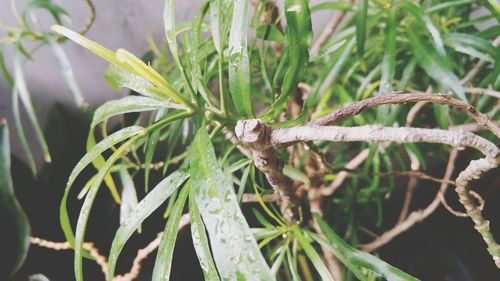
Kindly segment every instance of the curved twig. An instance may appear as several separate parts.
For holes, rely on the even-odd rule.
[[[462,101],[452,98],[448,95],[438,94],[410,93],[394,93],[370,98],[349,105],[345,107],[316,120],[306,123],[310,126],[323,126],[331,124],[348,117],[354,116],[367,109],[376,106],[384,104],[402,104],[410,102],[426,102],[450,105],[457,107],[467,112],[475,119],[478,124],[487,128],[493,132],[498,137],[500,137],[500,128],[496,126],[493,122],[489,120],[487,116],[480,112],[472,106]]]

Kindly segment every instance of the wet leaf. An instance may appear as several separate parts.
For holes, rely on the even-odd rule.
[[[206,131],[203,126],[195,136],[190,153],[190,171],[194,196],[209,235],[215,262],[217,266],[221,279],[227,279],[234,280],[238,279],[257,280],[275,280],[259,249],[257,244],[239,206],[234,192],[231,178],[226,176],[216,158],[213,146]]]

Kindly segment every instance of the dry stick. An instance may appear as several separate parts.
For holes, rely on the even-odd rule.
[[[238,139],[250,147],[254,159],[254,163],[257,168],[265,174],[269,183],[280,197],[281,201],[281,210],[286,219],[291,222],[295,221],[299,213],[299,206],[297,197],[293,189],[291,180],[283,174],[283,168],[284,165],[281,159],[277,156],[276,151],[272,146],[270,146],[267,139],[269,135],[268,132],[270,128],[265,125],[259,120],[254,119],[238,121],[235,130]]]
[[[500,92],[490,89],[478,88],[472,87],[464,88],[464,90],[468,93],[473,94],[486,95],[494,97],[500,99]]]
[[[328,196],[333,194],[342,184],[348,176],[348,172],[346,171],[342,171],[337,174],[337,175],[332,183],[328,186],[322,189],[322,193],[324,196]],[[364,149],[352,159],[345,165],[345,168],[350,169],[354,169],[358,167],[364,162],[369,155],[369,149]]]
[[[349,105],[345,107],[316,120],[306,123],[310,126],[323,126],[328,125],[348,117],[356,115],[365,110],[372,107],[384,104],[402,104],[410,102],[420,102],[424,101],[441,104],[451,105],[459,108],[467,112],[475,119],[477,123],[489,129],[498,137],[500,137],[500,129],[493,122],[489,120],[487,116],[477,110],[473,106],[444,94],[402,93],[392,93],[386,95],[369,98]]]
[[[455,216],[460,217],[468,217],[468,214],[466,213],[454,210],[451,206],[449,206],[445,198],[445,192],[439,194],[439,198],[445,209]],[[479,203],[479,207],[478,207],[481,211],[484,209],[485,201],[479,194],[474,191],[471,190],[469,191],[472,196],[477,199]]]
[[[391,229],[387,231],[369,243],[360,245],[360,248],[365,251],[370,252],[375,250],[391,241],[393,238],[412,227],[412,226],[426,218],[436,210],[440,203],[440,198],[439,194],[443,193],[446,189],[449,183],[443,182],[441,185],[437,195],[435,198],[425,209],[412,212],[404,221],[398,223]],[[449,158],[447,166],[444,177],[444,180],[448,181],[451,177],[454,169],[454,165],[457,154],[457,149],[452,149]]]
[[[37,246],[46,248],[58,251],[63,250],[72,250],[70,242],[57,242],[51,241],[44,239],[30,236],[29,239],[30,244],[37,245]],[[106,275],[108,268],[108,263],[106,257],[100,254],[98,249],[94,245],[93,243],[89,242],[85,242],[82,248],[89,252],[90,255],[94,258],[96,262],[100,267],[102,272]]]
[[[480,71],[484,66],[486,63],[487,62],[483,60],[479,60],[477,64],[468,72],[464,78],[460,81],[462,85],[464,85],[471,81]],[[500,44],[500,36],[498,36],[492,43],[493,47],[498,47]]]
[[[133,264],[129,272],[122,275],[118,275],[113,278],[113,281],[131,281],[138,277],[140,273],[142,261],[158,248],[163,232],[160,232],[154,240],[149,243],[146,247],[139,249],[135,258],[134,259]],[[29,239],[30,243],[38,246],[55,250],[72,250],[71,246],[69,242],[55,242],[35,237],[30,237]],[[104,274],[106,276],[108,272],[108,262],[106,257],[100,254],[98,249],[90,242],[85,242],[83,248],[94,258]],[[190,221],[189,214],[184,214],[180,220],[178,231],[185,227]]]

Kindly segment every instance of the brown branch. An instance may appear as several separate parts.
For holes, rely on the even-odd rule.
[[[322,190],[322,194],[326,196],[332,195],[342,184],[344,182],[348,175],[348,171],[342,171],[340,172],[339,172],[334,181],[328,186],[323,188]],[[369,149],[364,149],[352,159],[345,165],[345,168],[351,169],[355,169],[365,161],[369,154]]]
[[[448,211],[452,214],[457,217],[468,217],[468,214],[466,213],[454,210],[447,202],[445,198],[445,192],[441,193],[440,194],[440,200],[443,205],[447,211]],[[469,191],[472,196],[477,199],[479,203],[479,207],[478,208],[482,211],[484,208],[485,202],[483,198],[477,193],[471,190]]]
[[[397,223],[393,228],[385,232],[371,242],[366,244],[359,245],[360,248],[365,251],[370,252],[375,250],[391,241],[393,238],[407,230],[417,223],[425,219],[436,210],[440,203],[440,196],[439,194],[445,191],[448,185],[447,180],[448,182],[451,177],[454,169],[454,165],[457,154],[457,149],[452,149],[449,158],[447,166],[444,177],[445,182],[442,183],[438,192],[436,196],[432,202],[423,210],[413,211],[406,219],[401,222]]]
[[[268,142],[270,128],[259,120],[254,119],[238,121],[235,130],[238,139],[250,147],[254,159],[254,163],[257,168],[265,174],[268,181],[275,191],[280,196],[282,212],[286,219],[292,222],[297,219],[299,212],[299,207],[296,195],[293,189],[291,180],[283,174],[283,168],[284,165],[281,159],[277,156],[276,151]]]
[[[354,103],[316,120],[306,123],[310,126],[323,126],[328,125],[348,117],[354,116],[367,109],[376,106],[384,104],[402,104],[410,102],[426,102],[449,105],[454,106],[468,112],[477,123],[489,129],[498,137],[500,137],[500,129],[494,123],[489,120],[487,116],[480,112],[472,106],[462,101],[452,98],[448,95],[438,94],[408,93],[394,93],[385,95],[373,97]]]
[[[139,276],[142,262],[153,252],[158,248],[163,232],[160,232],[154,240],[149,243],[146,247],[139,249],[135,258],[134,259],[133,264],[129,272],[122,275],[118,275],[113,278],[113,281],[131,281],[135,279]],[[83,247],[95,260],[100,267],[105,276],[108,274],[108,261],[106,257],[99,253],[98,248],[94,246],[94,244],[90,242],[84,242]],[[43,239],[36,237],[30,237],[29,239],[30,243],[38,246],[55,250],[72,250],[71,246],[69,242],[56,242]],[[189,224],[190,220],[189,214],[184,214],[180,220],[178,231],[180,230]]]
[[[472,196],[469,191],[469,182],[480,177],[481,175],[494,168],[497,167],[500,161],[500,157],[498,157],[487,155],[486,157],[478,160],[471,161],[464,171],[461,172],[455,181],[457,185],[456,190],[459,196],[459,200],[465,208],[467,214],[471,217],[474,222],[476,230],[480,233],[487,246],[488,251],[499,268],[500,268],[500,247],[495,240],[490,230],[489,221],[484,219],[479,208],[475,203]]]
[[[268,135],[267,143],[275,148],[286,146],[296,142],[315,141],[352,142],[356,141],[379,142],[414,143],[420,142],[433,143],[437,143],[454,146],[461,148],[469,147],[474,148],[480,151],[485,155],[494,158],[498,157],[499,152],[497,147],[489,141],[481,137],[469,132],[464,132],[450,131],[438,129],[385,127],[378,125],[370,125],[350,127],[328,126],[307,126],[273,129],[267,127]]]
[[[486,95],[498,98],[500,99],[500,92],[494,90],[488,89],[478,88],[470,87],[468,88],[464,88],[464,89],[467,93],[474,94],[482,95]]]

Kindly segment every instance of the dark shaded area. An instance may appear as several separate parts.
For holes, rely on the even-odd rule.
[[[426,281],[441,280],[459,281],[480,280],[500,280],[500,272],[487,251],[485,243],[475,229],[472,219],[455,217],[441,206],[428,218],[380,249],[381,257],[388,262]],[[490,220],[493,236],[500,238],[500,228],[499,223],[500,205],[495,203],[500,201],[500,174],[498,168],[486,174],[481,180],[472,183],[472,188],[485,198],[486,204],[483,213],[486,219]],[[412,210],[423,208],[432,201],[440,185],[421,180],[414,195]],[[390,228],[399,215],[404,189],[401,189],[399,196],[395,196],[386,207],[386,227]],[[456,162],[454,178],[458,175],[459,171],[467,166],[469,160],[478,157],[468,150],[460,153]],[[456,210],[464,211],[453,188],[449,187],[446,197],[449,204]],[[433,167],[429,167],[436,177],[442,177],[446,163],[434,163]],[[405,183],[397,185],[403,187]]]

